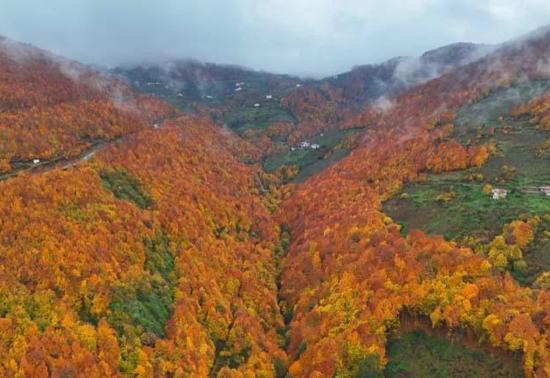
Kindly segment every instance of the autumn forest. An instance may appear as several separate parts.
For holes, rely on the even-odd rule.
[[[399,62],[360,67],[331,79],[307,79],[194,62],[174,64],[169,71],[148,66],[102,71],[9,39],[0,39],[0,377],[411,377],[423,374],[395,353],[404,353],[406,338],[433,340],[426,348],[462,348],[491,359],[500,376],[549,377],[550,369],[550,30],[544,29],[482,53],[472,46],[452,46],[459,56],[479,55],[427,70],[442,53],[426,55],[413,79],[402,83],[391,76]],[[474,376],[472,371],[448,372],[444,376]],[[174,88],[174,76],[187,85]]]

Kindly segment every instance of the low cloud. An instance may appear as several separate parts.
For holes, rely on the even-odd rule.
[[[389,111],[394,108],[395,104],[392,100],[384,96],[382,96],[375,100],[371,106],[372,106],[372,108],[379,112],[384,113]]]
[[[0,33],[87,63],[111,66],[148,61],[158,61],[170,58],[193,58],[205,61],[236,64],[269,71],[320,76],[342,72],[357,64],[377,63],[398,55],[419,56],[422,52],[435,47],[459,41],[498,43],[519,35],[550,21],[550,3],[546,0],[440,0],[388,0],[381,3],[377,0],[348,0],[344,1],[322,0],[267,0],[259,2],[255,0],[164,0],[160,2],[153,0],[79,0],[53,0],[45,2],[31,0],[1,1],[0,8]]]
[[[550,59],[543,59],[539,60],[537,67],[539,74],[540,74],[545,77],[550,77]]]

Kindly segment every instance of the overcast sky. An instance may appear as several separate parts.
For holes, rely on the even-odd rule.
[[[237,64],[270,71],[320,76],[346,71],[354,65],[379,62],[398,55],[418,55],[428,49],[459,41],[498,43],[517,36],[550,22],[550,0],[46,0],[0,0],[0,34],[41,47],[84,62],[109,66],[170,58],[193,58],[205,61]]]

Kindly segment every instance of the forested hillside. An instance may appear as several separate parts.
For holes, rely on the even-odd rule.
[[[319,372],[325,375],[356,375],[361,368],[375,370],[386,363],[385,347],[388,331],[398,326],[400,313],[429,317],[432,325],[472,332],[487,344],[505,349],[523,351],[524,374],[544,376],[548,363],[547,339],[548,321],[548,291],[520,286],[503,268],[518,259],[517,250],[525,247],[532,240],[535,226],[541,219],[513,222],[484,254],[439,237],[429,237],[417,230],[402,237],[399,225],[382,212],[381,203],[399,191],[404,183],[424,180],[426,172],[452,171],[481,166],[489,159],[490,146],[474,142],[463,144],[452,138],[454,113],[462,105],[479,100],[495,89],[509,86],[516,81],[548,79],[547,67],[550,38],[548,31],[543,31],[526,40],[512,42],[487,57],[396,96],[394,108],[384,112],[374,112],[368,109],[351,122],[374,122],[377,126],[365,134],[362,144],[348,157],[301,185],[283,206],[280,217],[292,231],[292,244],[283,265],[282,296],[293,311],[289,352],[294,359],[289,371],[296,376],[307,376]],[[550,207],[547,202],[539,215],[548,217]]]
[[[97,73],[82,65],[35,48],[5,39],[0,39],[0,46],[0,133],[0,174],[23,167],[31,166],[33,160],[47,161],[65,159],[77,156],[90,147],[103,141],[112,140],[151,126],[153,120],[162,118],[176,111],[159,100],[134,93],[122,83]]]

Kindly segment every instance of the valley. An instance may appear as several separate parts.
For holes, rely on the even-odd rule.
[[[267,73],[231,66],[186,62],[118,68],[103,73],[26,45],[2,41],[0,52],[0,205],[0,372],[1,376],[276,377],[543,377],[550,374],[550,352],[547,342],[550,319],[550,198],[544,190],[550,183],[548,136],[550,125],[550,75],[544,62],[550,61],[550,29],[543,29],[524,38],[496,46],[456,44],[428,52],[417,58],[398,58],[319,80]]]

